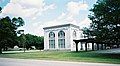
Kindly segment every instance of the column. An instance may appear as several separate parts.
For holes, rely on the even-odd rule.
[[[79,50],[83,50],[83,43],[81,41],[81,49]]]
[[[85,51],[87,51],[87,41],[85,44]]]
[[[58,46],[58,31],[55,31],[55,49],[59,49]]]
[[[76,45],[76,52],[78,52],[78,45],[79,41],[75,41]]]

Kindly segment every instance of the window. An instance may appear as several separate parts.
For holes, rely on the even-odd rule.
[[[50,32],[49,35],[49,48],[55,48],[55,33],[54,32]]]
[[[65,48],[65,35],[64,31],[60,31],[59,33],[58,31],[58,44],[59,48]]]
[[[76,38],[77,35],[75,29],[73,32],[73,38]]]

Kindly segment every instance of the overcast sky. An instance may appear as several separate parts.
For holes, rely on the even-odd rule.
[[[18,29],[23,29],[24,27],[25,33],[29,33],[34,35],[43,36],[44,34],[43,27],[51,26],[55,25],[66,24],[70,23],[73,24],[80,26],[80,28],[82,28],[88,26],[89,26],[90,22],[91,22],[88,18],[88,14],[90,13],[89,10],[90,9],[94,6],[92,5],[95,4],[97,0],[84,0],[84,3],[83,0],[0,0],[0,6],[3,8],[2,13],[1,15],[0,13],[0,17],[10,16],[11,18],[16,17],[21,17],[23,18],[25,22],[25,26],[21,28]]]

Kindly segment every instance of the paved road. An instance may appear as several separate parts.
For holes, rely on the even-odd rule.
[[[97,63],[93,63],[79,62],[73,62],[59,61],[55,61],[41,60],[30,60],[26,59],[28,60],[20,59],[16,59],[4,58],[0,58],[0,66],[120,66],[119,64],[107,64]]]

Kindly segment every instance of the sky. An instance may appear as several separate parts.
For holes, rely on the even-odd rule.
[[[93,4],[95,4],[97,0],[0,0],[0,7],[2,7],[2,14],[1,12],[0,17],[4,17],[7,16],[11,17],[11,19],[14,17],[22,17],[25,23],[25,25],[24,26],[19,28],[20,29],[24,29],[26,35],[27,33],[39,36],[43,36],[44,34],[43,26],[44,27],[45,27],[57,25],[68,24],[72,24],[80,26],[81,30],[84,27],[89,27],[89,26],[91,22],[88,17],[88,16],[90,13],[90,11],[89,11],[93,6]]]

